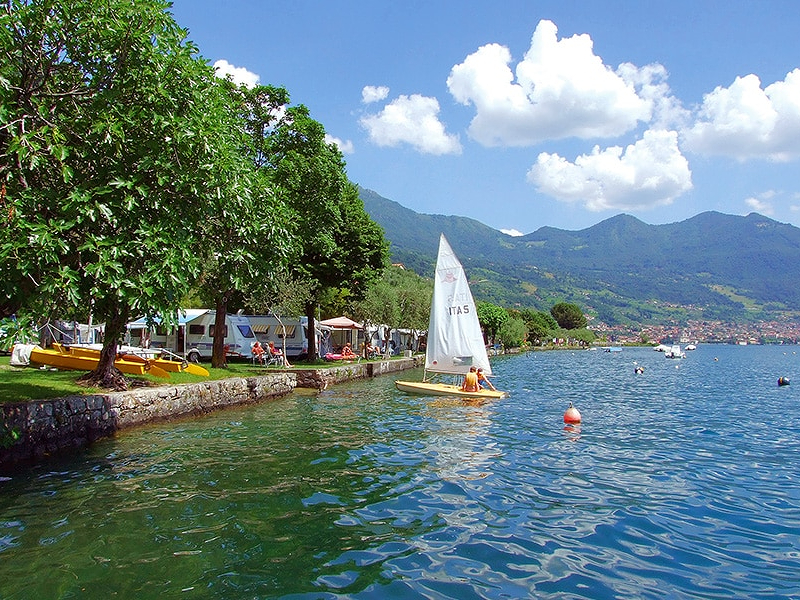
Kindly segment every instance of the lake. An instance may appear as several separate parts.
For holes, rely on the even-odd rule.
[[[393,379],[422,377],[416,371],[333,387],[321,393],[297,393],[269,403],[125,431],[70,458],[43,464],[0,481],[0,599],[32,598],[461,598],[800,598],[800,348],[793,346],[700,346],[681,361],[643,347],[620,351],[541,352],[492,359],[498,388],[510,391],[508,399],[475,406],[452,399],[409,396],[394,390]],[[565,426],[562,415],[572,401],[584,418],[578,427]],[[797,382],[780,388],[778,377]]]

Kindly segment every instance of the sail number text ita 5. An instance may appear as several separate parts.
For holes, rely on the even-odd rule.
[[[462,314],[466,314],[470,312],[470,306],[468,297],[466,293],[458,293],[447,298],[449,306],[447,307],[448,315],[453,316]],[[463,304],[454,304],[459,302],[466,302]]]

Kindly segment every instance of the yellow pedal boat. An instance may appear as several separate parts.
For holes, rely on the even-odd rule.
[[[95,369],[99,361],[99,352],[94,356],[79,352],[73,352],[73,348],[69,348],[55,343],[52,348],[45,349],[37,346],[31,350],[30,361],[34,363],[69,370],[82,370],[91,371]],[[118,357],[113,365],[122,372],[128,374],[141,375],[148,374],[162,378],[170,378],[169,372],[147,360],[140,357]]]

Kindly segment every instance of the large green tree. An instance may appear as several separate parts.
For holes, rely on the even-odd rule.
[[[531,309],[522,309],[519,314],[524,321],[528,332],[528,342],[540,344],[547,339],[552,338],[559,327],[559,325],[549,312],[539,311]]]
[[[229,164],[217,164],[218,169],[228,174],[220,193],[208,199],[208,216],[203,225],[204,267],[199,286],[200,295],[209,299],[215,308],[215,331],[224,331],[229,302],[233,296],[261,286],[270,288],[274,273],[282,272],[293,246],[290,224],[292,211],[274,190],[272,169],[265,168],[267,140],[289,98],[284,89],[270,86],[243,87],[226,80],[219,83],[228,102],[227,110],[231,126],[226,130],[231,148],[239,151],[228,153]],[[224,345],[224,336],[216,335],[213,343],[212,366],[220,369],[228,366]]]
[[[478,301],[476,304],[479,322],[483,328],[486,341],[494,342],[498,333],[503,325],[509,318],[509,312],[504,308],[485,301]]]
[[[571,330],[585,328],[587,324],[587,320],[580,307],[575,304],[564,302],[559,302],[554,305],[549,312],[561,328]]]
[[[124,385],[113,365],[117,342],[132,314],[175,314],[181,299],[199,272],[202,256],[199,224],[205,220],[207,199],[218,193],[227,176],[218,166],[224,165],[226,116],[222,113],[213,70],[196,56],[196,51],[167,11],[169,3],[163,0],[8,0],[0,10],[0,193],[4,234],[0,240],[0,308],[4,314],[29,312],[42,318],[89,306],[98,320],[105,322],[105,343],[93,381],[101,385]]]
[[[381,229],[366,212],[355,185],[347,180],[343,158],[338,149],[325,141],[325,131],[321,124],[311,118],[303,105],[287,109],[270,140],[269,150],[266,155],[274,171],[276,190],[293,210],[292,226],[299,242],[292,260],[291,274],[294,279],[306,282],[310,289],[305,309],[309,332],[315,331],[315,313],[321,297],[332,290],[345,288],[353,300],[363,297],[371,282],[377,279],[388,262],[388,246]],[[316,338],[310,334],[309,345],[309,360],[317,357]]]

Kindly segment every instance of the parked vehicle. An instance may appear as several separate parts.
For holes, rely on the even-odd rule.
[[[186,309],[181,312],[177,326],[169,330],[160,324],[160,319],[156,319],[158,325],[153,329],[148,328],[146,320],[141,318],[128,324],[131,345],[153,348],[164,348],[193,362],[211,358],[213,351],[215,311],[208,309]],[[224,342],[228,356],[250,358],[252,344],[257,340],[247,316],[227,314],[225,322]]]
[[[278,317],[267,313],[267,315],[240,315],[248,319],[248,320],[258,341],[265,347],[272,341],[276,348],[281,349],[290,358],[305,358],[308,353],[308,317]]]

